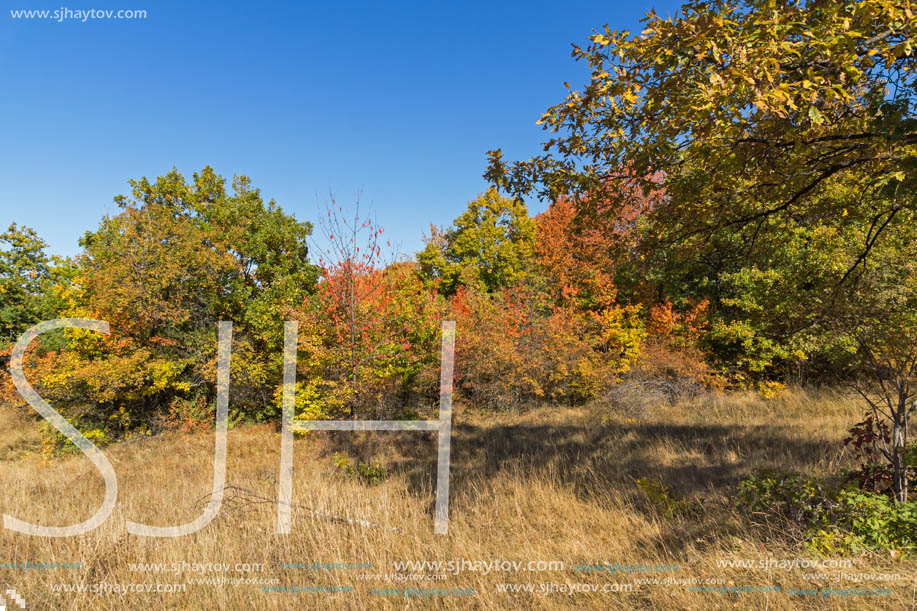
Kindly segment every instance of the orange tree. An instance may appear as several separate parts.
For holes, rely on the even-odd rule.
[[[393,261],[394,253],[390,243],[382,237],[385,230],[368,214],[361,215],[358,202],[350,216],[332,201],[318,221],[324,236],[324,245],[318,247],[321,274],[316,290],[295,313],[301,323],[301,384],[303,400],[298,406],[303,417],[322,418],[346,416],[353,418],[371,410],[380,419],[385,414],[400,414],[399,408],[411,399],[427,366],[439,360],[437,344],[439,313],[436,290],[422,283],[414,263]]]
[[[439,353],[438,339],[442,308],[436,293],[421,281],[412,262],[396,262],[376,271],[360,270],[352,278],[341,276],[341,268],[325,269],[316,292],[291,314],[300,324],[300,350],[297,403],[297,418],[326,419],[367,416],[383,419],[408,415],[420,404],[426,405],[437,396]],[[353,310],[349,310],[349,299],[341,299],[340,288],[352,285],[359,298],[355,300]]]

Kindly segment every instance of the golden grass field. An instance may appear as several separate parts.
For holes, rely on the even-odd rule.
[[[804,550],[770,540],[747,526],[729,503],[738,479],[759,469],[772,468],[826,475],[851,464],[852,455],[839,443],[848,427],[862,417],[862,405],[839,394],[796,390],[778,400],[766,400],[750,394],[705,399],[656,410],[638,420],[595,409],[540,409],[521,414],[474,414],[457,406],[454,422],[449,535],[432,535],[435,438],[433,433],[309,433],[294,442],[294,502],[322,513],[294,510],[291,535],[276,534],[276,504],[256,498],[275,499],[280,439],[273,426],[240,426],[229,432],[227,482],[256,496],[230,489],[219,517],[196,534],[170,540],[127,535],[125,520],[165,526],[186,523],[199,515],[212,482],[213,435],[176,433],[123,442],[104,449],[119,477],[118,505],[106,523],[84,536],[49,539],[2,530],[2,562],[82,562],[83,569],[28,570],[0,568],[3,589],[16,588],[31,609],[395,609],[456,608],[483,609],[915,609],[915,563],[886,556],[855,558],[847,572],[900,573],[903,579],[894,582],[814,583],[802,577],[803,570],[723,569],[714,564],[719,559],[812,558]],[[24,410],[0,409],[1,512],[42,525],[65,525],[83,521],[95,512],[103,496],[103,479],[84,455],[42,461],[34,418]],[[633,583],[632,576],[576,572],[573,564],[605,562],[627,564],[678,564],[674,578],[722,579],[734,586],[781,586],[781,593],[696,593],[684,586],[642,585],[626,593],[500,593],[498,583]],[[371,588],[404,588],[408,585],[357,580],[360,573],[394,574],[394,561],[456,560],[564,561],[564,571],[526,572],[462,572],[440,581],[407,584],[425,588],[474,588],[475,596],[406,597],[371,595]],[[702,510],[687,518],[662,517],[634,483],[640,477],[657,478],[687,497],[700,498]],[[263,563],[264,571],[199,574],[131,571],[129,563],[184,563]],[[54,593],[52,584],[186,583],[185,593]],[[279,578],[281,586],[351,586],[353,591],[340,593],[264,592],[258,584],[192,585],[189,578]],[[343,475],[334,463],[333,452],[346,450],[352,457],[385,464],[392,475],[375,487]],[[845,597],[788,596],[785,589],[829,587],[890,587],[893,596]],[[283,570],[280,563],[372,562],[373,570]],[[325,519],[325,513],[369,520],[397,529],[371,528]]]

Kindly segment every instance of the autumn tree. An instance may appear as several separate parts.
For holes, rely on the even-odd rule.
[[[359,199],[348,213],[332,199],[318,222],[324,241],[316,246],[321,273],[317,291],[300,312],[304,327],[311,330],[312,338],[304,351],[310,353],[303,366],[303,376],[315,399],[313,409],[305,409],[306,414],[322,418],[332,417],[343,407],[348,417],[356,418],[361,410],[373,408],[377,418],[396,409],[419,372],[436,356],[435,341],[439,313],[435,307],[436,293],[422,283],[415,264],[395,261],[395,252],[389,240],[383,237],[384,230],[370,213],[361,213]]]
[[[263,418],[273,416],[271,399],[281,371],[282,317],[277,314],[299,303],[314,284],[316,272],[308,260],[306,241],[312,227],[284,213],[274,201],[265,202],[246,176],[236,176],[228,192],[225,180],[207,166],[189,182],[175,169],[151,182],[145,178],[131,182],[132,193],[114,198],[121,211],[103,219],[98,229],[83,236],[78,272],[65,290],[62,315],[106,320],[110,323],[111,336],[75,331],[68,334],[69,346],[35,376],[45,396],[76,421],[120,434],[138,426],[157,427],[165,420],[178,424],[209,420],[215,386],[217,320],[234,321],[232,374],[234,417]]]
[[[318,260],[321,271],[319,294],[323,297],[320,314],[328,317],[336,336],[337,343],[347,356],[339,361],[345,363],[350,382],[350,399],[349,414],[352,418],[356,416],[355,403],[358,392],[358,378],[359,366],[372,355],[373,347],[369,338],[379,317],[365,311],[372,305],[371,299],[382,292],[381,270],[385,267],[381,242],[383,230],[371,215],[361,216],[359,197],[355,203],[352,219],[332,197],[323,215],[318,215],[319,226],[327,243],[326,247],[317,246],[320,252]],[[392,257],[390,241],[385,240],[386,251],[384,257]]]
[[[663,294],[708,298],[714,313],[707,345],[741,375],[773,375],[776,368],[826,357],[837,371],[849,354],[858,374],[869,373],[893,430],[906,431],[908,410],[903,409],[909,375],[907,342],[890,341],[909,334],[888,335],[888,320],[906,326],[908,305],[899,294],[907,285],[905,235],[915,209],[913,191],[917,131],[913,43],[917,20],[908,3],[886,0],[853,2],[723,0],[687,3],[673,19],[648,13],[642,34],[605,29],[591,36],[588,47],[574,47],[573,56],[590,66],[589,84],[546,112],[540,122],[553,135],[545,144],[546,153],[526,161],[506,163],[498,150],[491,152],[487,178],[513,194],[569,195],[585,219],[595,216],[598,205],[620,205],[621,181],[636,182],[645,191],[651,190],[650,174],[663,174],[666,198],[646,215],[642,239],[652,257],[648,277]],[[900,433],[887,452],[893,464],[904,446]],[[876,274],[879,268],[899,270],[897,274]],[[900,467],[896,492],[901,499]]]
[[[905,222],[903,211],[915,208],[910,192],[915,156],[913,14],[905,3],[883,0],[850,3],[725,0],[687,3],[674,18],[664,19],[650,11],[642,34],[606,29],[591,36],[588,47],[574,47],[573,56],[591,68],[589,84],[546,112],[540,123],[554,136],[545,142],[546,153],[522,162],[504,163],[499,151],[492,152],[487,177],[513,194],[566,195],[574,201],[581,224],[626,210],[634,186],[648,193],[657,189],[657,177],[664,176],[664,196],[644,216],[640,239],[647,262],[645,275],[663,300],[709,300],[713,312],[723,320],[711,327],[710,346],[725,365],[743,375],[770,375],[813,353],[818,341],[800,342],[798,333],[814,327],[823,310],[808,308],[793,317],[791,294],[802,299],[818,281],[805,280],[805,262],[818,266],[825,253],[812,246],[823,236],[856,224],[859,243],[845,243],[842,258],[848,266],[839,276],[827,274],[836,285],[851,282],[873,248]],[[751,284],[769,293],[749,301]],[[791,276],[799,290],[789,290]]]
[[[811,214],[819,192],[840,177],[862,189],[883,188],[887,206],[873,214],[878,235],[910,201],[903,195],[911,191],[917,134],[914,121],[915,77],[912,44],[917,20],[907,4],[894,0],[851,2],[723,0],[686,3],[674,18],[665,19],[650,11],[641,35],[607,28],[591,37],[587,48],[574,47],[573,56],[589,65],[592,78],[583,90],[572,90],[564,102],[547,110],[540,122],[554,136],[545,143],[546,154],[509,165],[493,150],[487,177],[517,196],[534,191],[554,199],[564,192],[580,199],[585,210],[595,201],[614,201],[620,180],[635,180],[649,190],[653,172],[664,172],[668,203],[659,210],[669,225],[668,239],[745,227],[762,228],[769,219]],[[817,210],[822,217],[841,218],[846,205]],[[758,232],[742,236],[746,249],[754,249]],[[860,245],[865,254],[873,240]]]
[[[609,305],[614,302],[616,295],[614,279],[615,265],[620,259],[614,256],[614,249],[607,243],[610,236],[594,225],[577,230],[574,206],[569,199],[563,198],[550,205],[546,211],[536,216],[536,239],[534,245],[534,254],[547,290],[552,294],[554,303],[560,307],[573,307],[589,309]]]
[[[914,445],[910,438],[912,417],[917,408],[917,264],[917,222],[917,215],[909,209],[901,212],[904,223],[888,232],[881,242],[873,247],[869,259],[858,266],[856,276],[838,292],[832,294],[826,307],[830,312],[828,328],[851,356],[849,379],[869,407],[868,419],[875,426],[871,444],[875,452],[872,458],[880,469],[888,473],[894,495],[901,502],[909,500],[909,483],[917,466],[914,461]]]
[[[619,284],[625,289],[621,297],[631,303],[651,300],[653,288],[646,276],[647,269],[641,231],[644,217],[656,209],[666,199],[661,176],[657,174],[653,179],[654,188],[645,192],[630,181],[620,181],[615,200],[606,202],[595,200],[594,215],[578,215],[574,200],[563,196],[551,203],[547,210],[535,217],[536,235],[534,250],[537,267],[558,305],[574,305],[580,309],[596,311],[615,303]]]
[[[428,404],[438,396],[438,341],[442,307],[436,293],[423,283],[413,262],[396,262],[370,273],[364,271],[354,279],[355,309],[353,319],[356,325],[352,345],[350,339],[349,299],[340,299],[345,293],[333,289],[348,286],[340,277],[323,276],[315,293],[288,315],[299,322],[299,349],[296,417],[304,419],[327,419],[354,418],[369,414],[378,419],[398,419],[419,406]],[[376,285],[378,289],[370,293],[363,290],[367,285]]]

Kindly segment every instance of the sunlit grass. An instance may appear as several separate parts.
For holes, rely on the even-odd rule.
[[[279,438],[273,426],[244,426],[230,431],[227,482],[245,491],[229,490],[220,516],[198,533],[170,540],[127,535],[125,520],[163,526],[189,522],[202,512],[212,481],[213,435],[175,434],[120,443],[105,449],[119,477],[119,503],[106,524],[81,537],[49,539],[2,531],[4,562],[83,562],[84,570],[22,571],[1,569],[4,582],[24,595],[30,609],[383,609],[439,607],[493,609],[686,609],[911,608],[915,564],[885,556],[855,558],[853,572],[903,573],[905,582],[815,583],[803,580],[801,572],[716,568],[715,560],[807,557],[801,549],[754,531],[733,509],[730,500],[739,479],[760,469],[795,470],[826,477],[853,462],[841,442],[847,427],[861,418],[862,406],[841,393],[792,391],[780,399],[764,400],[752,393],[708,398],[652,410],[640,420],[597,408],[537,409],[521,414],[475,414],[458,406],[454,427],[449,535],[433,536],[435,437],[427,433],[309,433],[294,443],[294,503],[314,510],[295,510],[292,535],[275,534]],[[0,409],[2,512],[48,526],[80,522],[95,512],[104,492],[101,476],[83,455],[50,461],[41,461],[35,423],[20,410]],[[789,597],[785,594],[698,594],[683,586],[641,586],[626,594],[507,594],[496,592],[497,583],[632,583],[630,576],[576,573],[573,564],[603,562],[629,564],[679,564],[675,578],[721,578],[731,585],[797,587],[892,587],[894,596],[865,598]],[[564,572],[464,572],[441,581],[411,584],[423,588],[475,588],[474,597],[402,598],[370,595],[370,588],[407,586],[356,580],[358,573],[394,573],[393,561],[454,560],[563,560]],[[264,563],[263,573],[223,573],[223,577],[280,578],[280,585],[352,585],[353,592],[337,594],[265,593],[259,585],[201,585],[188,583],[192,575],[130,571],[127,563],[180,563],[186,562]],[[187,583],[186,594],[54,594],[50,583]],[[639,478],[657,478],[685,499],[697,499],[702,510],[675,517],[661,516],[634,482]],[[334,467],[334,451],[385,465],[390,477],[379,485],[368,485]],[[372,571],[281,570],[280,562],[372,562]],[[376,522],[388,528],[368,528],[327,519],[328,514]]]

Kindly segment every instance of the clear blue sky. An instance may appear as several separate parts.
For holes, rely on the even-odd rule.
[[[49,243],[52,254],[73,255],[83,231],[97,227],[100,216],[116,210],[112,196],[128,192],[128,178],[159,176],[174,166],[188,176],[208,163],[221,175],[248,174],[264,194],[301,219],[311,219],[331,188],[345,204],[360,190],[403,253],[415,251],[430,223],[446,225],[484,188],[485,151],[501,146],[509,159],[537,155],[543,132],[534,124],[547,107],[564,98],[563,80],[580,87],[589,75],[585,66],[570,59],[571,42],[583,43],[594,28],[637,29],[639,18],[654,5],[660,14],[674,13],[679,2],[520,1],[516,2],[171,2],[143,0],[49,2],[26,0],[4,0],[0,23],[0,225],[13,221],[34,227]],[[66,8],[75,9],[145,9],[149,15],[143,20],[13,20],[9,10]]]

